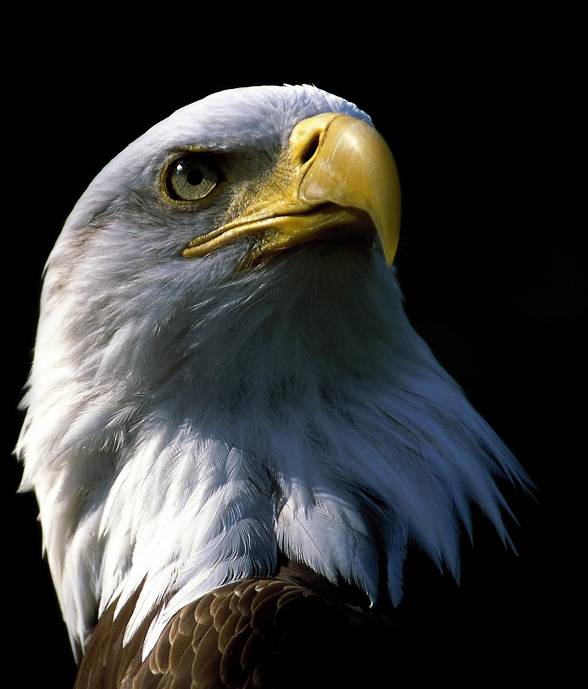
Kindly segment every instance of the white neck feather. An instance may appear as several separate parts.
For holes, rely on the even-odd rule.
[[[102,326],[81,325],[74,297],[58,291],[56,276],[47,274],[35,362],[27,402],[29,409],[17,451],[27,460],[23,487],[34,487],[39,500],[47,553],[74,646],[83,647],[96,616],[117,598],[119,608],[143,582],[143,588],[126,636],[130,636],[156,603],[171,596],[149,631],[144,652],[150,650],[166,622],[180,607],[218,585],[251,575],[268,575],[275,571],[278,551],[304,562],[333,581],[341,578],[359,585],[374,601],[384,584],[394,604],[401,600],[402,568],[408,543],[414,541],[458,577],[460,527],[470,531],[469,501],[477,503],[493,522],[503,540],[509,540],[500,515],[504,502],[492,477],[501,475],[525,485],[526,475],[407,322],[395,276],[376,256],[372,271],[344,252],[318,275],[313,252],[300,252],[295,275],[278,262],[245,279],[236,279],[195,298],[167,300],[175,306],[156,325],[144,315],[104,334]]]

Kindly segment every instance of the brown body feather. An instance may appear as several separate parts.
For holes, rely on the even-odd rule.
[[[75,689],[273,689],[295,687],[387,687],[393,662],[392,655],[396,646],[394,626],[386,615],[366,608],[363,595],[347,587],[336,587],[301,565],[292,564],[282,567],[274,578],[252,578],[221,587],[186,606],[172,618],[154,648],[143,662],[141,656],[144,637],[156,609],[127,646],[122,644],[125,628],[136,602],[136,596],[125,605],[117,617],[113,619],[114,605],[107,610],[98,623],[80,667]]]

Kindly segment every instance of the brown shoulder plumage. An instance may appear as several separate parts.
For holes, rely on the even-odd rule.
[[[274,579],[252,578],[221,587],[186,606],[176,614],[166,627],[155,647],[145,660],[141,661],[143,639],[155,611],[127,646],[122,646],[124,631],[137,597],[127,603],[114,621],[112,605],[99,621],[80,667],[75,689],[277,689],[295,687],[387,687],[386,677],[393,666],[394,627],[387,617],[363,607],[360,593],[334,586],[301,565],[283,566]]]

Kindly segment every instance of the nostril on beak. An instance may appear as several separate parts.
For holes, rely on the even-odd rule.
[[[303,165],[310,161],[314,156],[318,148],[320,141],[320,131],[317,131],[312,134],[307,144],[302,151],[300,158],[300,163]]]

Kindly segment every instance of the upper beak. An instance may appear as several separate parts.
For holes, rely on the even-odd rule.
[[[186,257],[203,256],[244,235],[261,234],[261,239],[255,250],[255,258],[316,239],[335,239],[377,231],[388,266],[392,263],[397,248],[400,222],[400,186],[394,159],[384,139],[370,124],[356,118],[335,113],[324,113],[299,122],[291,133],[287,154],[280,164],[275,179],[280,181],[263,188],[256,200],[241,217],[191,241],[182,253]]]

